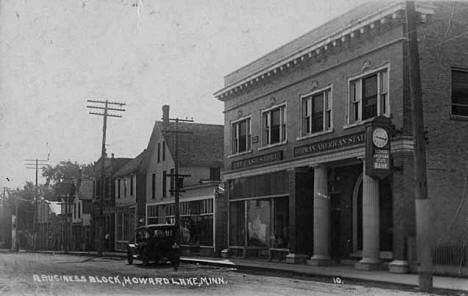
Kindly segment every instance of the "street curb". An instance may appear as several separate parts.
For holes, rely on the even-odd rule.
[[[246,265],[224,262],[220,262],[215,260],[211,260],[190,258],[181,258],[181,262],[187,263],[213,266],[229,268],[234,268],[238,271],[253,271],[275,273],[285,273],[298,276],[306,276],[322,282],[339,285],[343,284],[347,281],[352,283],[350,284],[371,284],[380,287],[389,286],[398,287],[404,290],[408,290],[414,292],[419,292],[417,285],[402,283],[398,283],[382,280],[366,279],[355,277],[344,276],[339,274],[321,274],[316,272],[292,270],[284,268],[272,268],[265,266],[256,266]],[[434,287],[432,293],[441,294],[453,293],[456,292],[467,293],[467,290],[452,289],[440,288]]]

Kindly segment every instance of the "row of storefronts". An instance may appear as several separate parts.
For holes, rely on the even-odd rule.
[[[179,206],[182,250],[187,254],[252,257],[276,257],[288,263],[307,263],[317,265],[352,262],[356,268],[370,270],[387,266],[392,272],[406,272],[417,268],[414,180],[412,114],[408,77],[407,45],[404,2],[366,3],[225,76],[225,86],[213,95],[224,104],[224,125],[199,124],[170,120],[168,105],[163,106],[162,121],[156,121],[146,149],[134,159],[106,158],[101,172],[101,161],[96,162],[91,225],[89,231],[95,249],[103,239],[107,250],[126,250],[126,244],[134,240],[135,227],[152,224],[173,224],[175,220],[175,185],[181,190]],[[418,3],[416,7],[419,17],[418,32],[427,38],[420,41],[422,78],[427,136],[427,174],[431,211],[434,263],[448,268],[461,261],[460,270],[467,272],[467,223],[468,207],[464,200],[468,155],[464,148],[468,136],[456,132],[464,127],[468,114],[468,81],[468,55],[457,53],[465,50],[468,40],[449,39],[462,33],[467,19],[463,3]],[[447,38],[434,56],[431,39]],[[440,30],[449,20],[462,25]]]

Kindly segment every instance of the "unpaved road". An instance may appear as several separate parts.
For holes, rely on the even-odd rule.
[[[188,264],[182,264],[177,272],[169,266],[153,266],[145,267],[140,264],[129,265],[123,260],[82,256],[23,253],[0,253],[0,295],[131,295],[289,295],[415,295],[426,295],[418,292],[367,287],[358,285],[325,283],[304,279],[241,273],[232,269]]]

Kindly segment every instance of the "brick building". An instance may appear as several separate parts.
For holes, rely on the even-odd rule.
[[[372,2],[360,6],[292,41],[226,76],[224,88],[215,93],[215,97],[224,102],[225,124],[224,138],[226,195],[229,201],[228,243],[231,253],[246,256],[255,256],[283,254],[290,263],[307,261],[311,264],[328,264],[331,260],[356,262],[356,268],[372,269],[386,262],[392,272],[405,272],[415,264],[415,225],[413,184],[413,145],[405,25],[405,2]],[[465,201],[468,154],[465,149],[468,134],[462,131],[468,124],[468,37],[465,33],[468,23],[468,2],[416,2],[425,124],[427,135],[427,175],[433,225],[434,263],[439,267],[466,264],[467,221],[468,205]],[[383,164],[389,175],[379,178],[368,175],[378,167],[368,155],[370,144],[373,151],[391,149]],[[377,128],[376,118],[385,122],[385,128]]]
[[[179,122],[176,129],[175,123],[169,121],[169,105],[164,105],[163,110],[163,120],[155,123],[147,149],[148,153],[146,181],[146,224],[171,224],[175,222],[174,209],[174,195],[175,181],[174,174],[176,149],[178,153],[179,175],[186,175],[179,183],[181,190],[179,211],[180,215],[181,237],[182,252],[208,255],[219,254],[220,250],[226,247],[224,238],[226,226],[226,200],[216,193],[221,180],[221,173],[223,165],[223,126],[219,125]],[[175,144],[176,136],[178,137],[178,149]]]

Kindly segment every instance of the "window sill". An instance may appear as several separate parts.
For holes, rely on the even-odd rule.
[[[374,117],[364,120],[352,123],[353,124],[348,124],[344,126],[343,125],[343,129],[347,129],[363,125],[367,123],[372,121],[375,117]]]
[[[377,117],[382,116],[386,117],[390,119],[392,119],[392,115],[381,114],[381,115],[374,116],[374,117],[359,121],[349,124],[343,126],[343,129],[347,129],[352,128],[358,126],[360,126],[372,121]]]
[[[251,148],[250,150],[234,154],[229,155],[227,156],[228,160],[230,158],[232,158],[248,154],[252,153],[253,151]]]
[[[458,115],[450,114],[450,119],[453,120],[464,121],[468,121],[468,116]]]
[[[333,128],[319,132],[315,132],[317,133],[310,134],[296,138],[296,141],[300,141],[305,140],[316,137],[327,134],[333,133],[334,131],[334,129]]]
[[[279,143],[277,143],[261,147],[258,148],[258,151],[261,151],[276,147],[281,146],[287,144],[287,140]]]

